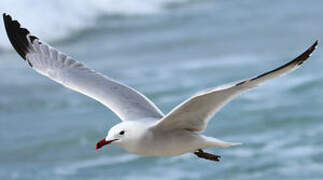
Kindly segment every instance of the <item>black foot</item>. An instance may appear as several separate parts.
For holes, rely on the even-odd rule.
[[[202,149],[200,149],[196,152],[193,153],[200,158],[201,158],[214,161],[220,161],[221,156],[209,153],[204,152]]]

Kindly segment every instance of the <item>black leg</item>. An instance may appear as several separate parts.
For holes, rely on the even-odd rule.
[[[214,161],[220,161],[221,156],[209,153],[204,152],[202,149],[200,149],[196,152],[193,153],[200,158],[201,158]]]

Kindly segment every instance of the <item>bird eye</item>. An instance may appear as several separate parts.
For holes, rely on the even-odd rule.
[[[126,132],[124,131],[122,131],[118,134],[122,135]]]

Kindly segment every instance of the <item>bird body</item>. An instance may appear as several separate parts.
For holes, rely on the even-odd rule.
[[[111,143],[122,147],[128,151],[135,154],[153,156],[174,156],[196,151],[199,149],[206,149],[215,146],[226,147],[241,144],[239,143],[235,143],[225,142],[212,137],[205,136],[200,133],[184,129],[177,129],[161,130],[158,128],[154,128],[154,124],[149,121],[126,121],[118,124],[111,128],[106,138],[107,141],[111,139],[119,139],[120,134],[119,136],[118,132],[125,131],[125,133],[120,139],[122,140],[115,141]]]

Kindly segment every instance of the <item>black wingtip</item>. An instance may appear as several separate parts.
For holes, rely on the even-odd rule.
[[[256,77],[251,79],[250,81],[252,81],[260,78],[274,72],[284,68],[291,65],[298,66],[302,65],[311,55],[316,48],[317,48],[318,44],[318,40],[316,40],[307,50],[297,57],[291,61],[284,65],[273,70],[262,74]],[[243,81],[237,84],[235,85],[238,86],[243,84],[248,81]]]
[[[29,47],[30,45],[28,41],[27,36],[29,33],[30,32],[26,29],[21,27],[18,21],[12,19],[10,15],[5,13],[3,13],[3,18],[6,31],[9,39],[12,45],[17,52],[22,58],[26,60],[26,55],[29,51]],[[30,36],[30,38],[31,40],[38,39],[38,38],[34,36]]]
[[[313,50],[317,48],[319,41],[320,40],[316,40],[311,47],[313,47]],[[311,49],[311,48],[310,47],[310,49]]]
[[[7,34],[8,37],[11,43],[14,48],[23,59],[26,59],[26,55],[28,52],[28,42],[26,37],[29,33],[29,31],[20,27],[20,24],[16,21],[12,20],[11,16],[7,14],[4,13],[3,16],[4,23]]]
[[[312,54],[315,49],[317,48],[318,44],[319,41],[317,39],[305,52],[296,58],[295,59],[294,61],[298,64],[296,65],[300,65],[304,63],[303,62],[307,60]]]
[[[313,45],[314,47],[314,49],[316,49],[319,43],[319,40],[316,40]]]

